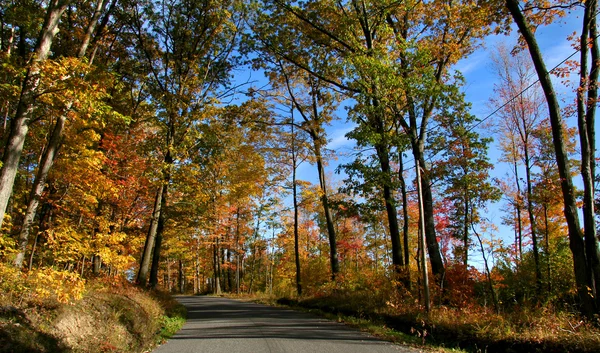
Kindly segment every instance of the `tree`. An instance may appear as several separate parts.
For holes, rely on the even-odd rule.
[[[519,231],[521,231],[520,213],[521,193],[516,160],[513,156],[520,158],[525,168],[526,184],[526,205],[529,221],[535,267],[536,291],[540,295],[542,279],[539,255],[538,232],[536,225],[534,208],[532,175],[534,166],[534,134],[540,123],[544,101],[534,83],[530,82],[532,68],[526,57],[520,53],[511,57],[506,47],[500,46],[493,60],[496,73],[502,82],[493,89],[499,97],[492,100],[493,104],[500,109],[498,113],[500,120],[500,129],[503,139],[502,144],[506,146],[504,154],[513,159],[515,170],[515,179],[518,193],[516,202]],[[518,244],[523,244],[521,238]],[[522,246],[518,248],[522,251]]]
[[[284,77],[286,88],[294,109],[298,111],[303,120],[303,123],[298,124],[298,128],[308,134],[312,142],[312,154],[316,163],[319,180],[321,199],[329,241],[330,249],[330,263],[332,280],[335,280],[336,276],[340,270],[337,249],[337,238],[331,211],[330,208],[329,193],[325,170],[324,152],[326,143],[325,124],[329,123],[332,118],[331,114],[335,108],[334,97],[327,88],[323,86],[323,82],[316,78],[305,74],[299,78],[296,82],[302,85],[300,91],[306,90],[309,94],[308,98],[297,97],[298,93],[294,91],[291,80],[291,75],[286,72],[286,68],[280,63],[280,70]],[[295,121],[290,123],[294,125]]]
[[[392,191],[390,155],[392,144],[390,133],[394,120],[401,125],[404,133],[410,137],[414,157],[425,167],[425,140],[428,123],[450,83],[448,74],[449,66],[473,50],[473,41],[489,31],[487,24],[497,16],[487,7],[477,7],[461,2],[407,3],[359,1],[334,2],[322,1],[292,5],[279,1],[268,2],[264,16],[255,22],[256,30],[280,57],[316,77],[337,87],[357,102],[352,109],[352,116],[359,125],[354,137],[360,138],[359,143],[374,146],[381,174],[380,186],[387,213],[393,248],[394,264],[400,269],[404,266],[394,197]],[[433,271],[442,281],[444,269],[435,235],[430,181],[427,170],[423,175],[427,242]],[[311,55],[315,50],[325,55]]]
[[[31,120],[31,114],[36,104],[35,100],[41,81],[41,73],[44,63],[49,56],[53,40],[58,32],[60,19],[70,2],[69,0],[52,0],[47,5],[45,18],[37,41],[26,66],[26,72],[21,85],[21,90],[14,117],[12,119],[7,141],[4,150],[0,175],[0,228],[2,224],[10,196],[13,190],[14,181],[23,148]]]
[[[470,232],[480,221],[479,210],[491,201],[497,201],[500,196],[500,190],[490,184],[489,175],[492,166],[486,154],[491,138],[481,138],[475,130],[477,119],[468,113],[466,105],[453,111],[444,111],[436,117],[441,129],[432,133],[432,137],[435,141],[432,145],[437,147],[442,154],[442,159],[434,163],[433,173],[444,184],[443,195],[454,205],[450,219],[453,236],[462,241],[462,245],[458,252],[458,256],[464,266],[468,267],[468,256],[471,245]]]
[[[74,93],[80,95],[64,102],[64,107],[58,113],[54,127],[42,154],[36,175],[30,193],[27,208],[19,234],[19,251],[16,256],[14,263],[16,267],[21,267],[23,263],[26,247],[29,241],[29,235],[30,229],[35,217],[40,200],[46,184],[48,173],[53,164],[62,140],[68,113],[69,113],[76,99],[79,104],[89,98],[100,100],[104,96],[98,96],[99,91],[93,92],[98,86],[91,85],[87,85],[90,90],[81,89],[86,86],[85,82],[69,82],[70,85],[80,88]],[[76,55],[77,59],[81,59],[85,56],[90,43],[97,45],[99,38],[99,33],[103,33],[103,28],[107,21],[102,19],[103,14],[105,18],[110,15],[110,11],[103,13],[107,1],[103,0],[99,0],[96,5],[95,10],[92,17],[87,25],[84,37],[81,39],[81,43]],[[62,72],[63,76],[79,76],[83,70],[84,76],[87,70],[85,68],[77,67],[77,61],[74,61],[76,71],[72,73],[66,72]],[[91,103],[84,104],[90,106],[102,106],[101,102]],[[70,67],[69,62],[63,61],[61,63],[63,67]],[[94,47],[91,52],[96,52],[97,47]],[[60,78],[54,82],[61,82]],[[60,90],[60,88],[52,87],[56,90]],[[106,81],[106,86],[111,86]],[[67,55],[75,53],[64,53]],[[109,9],[113,9],[112,5]]]
[[[187,1],[174,0],[161,3],[147,2],[133,7],[132,28],[137,38],[137,56],[144,62],[149,88],[155,103],[158,107],[157,125],[161,128],[164,138],[162,153],[163,168],[160,172],[153,215],[142,257],[137,281],[145,286],[150,269],[150,284],[156,286],[161,245],[168,191],[172,170],[178,157],[178,150],[184,142],[187,134],[203,116],[203,111],[216,102],[229,82],[229,71],[233,66],[232,53],[238,42],[239,17],[234,16],[233,2]],[[152,268],[148,267],[152,257]]]
[[[530,54],[547,102],[558,169],[561,180],[561,188],[564,200],[564,211],[568,229],[570,246],[573,256],[575,279],[582,313],[590,317],[597,312],[597,306],[594,299],[596,290],[594,280],[597,267],[592,263],[593,259],[588,259],[588,255],[595,257],[598,251],[596,246],[586,246],[579,222],[576,203],[575,188],[570,174],[571,164],[566,151],[564,136],[564,130],[559,102],[543,58],[533,30],[533,26],[561,13],[558,8],[551,11],[545,11],[545,6],[541,6],[540,13],[533,12],[531,16],[523,11],[518,0],[506,0],[506,6],[511,16],[518,27]],[[586,5],[586,26],[593,20],[591,14]],[[591,30],[585,26],[582,34],[585,40]],[[590,245],[597,240],[589,240]],[[587,70],[581,70],[582,74]]]

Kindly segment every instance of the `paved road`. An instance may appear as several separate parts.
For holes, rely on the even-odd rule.
[[[275,353],[281,352],[296,353],[308,352],[313,353],[357,353],[361,352],[378,353],[415,353],[420,351],[410,348],[404,347],[381,341],[362,332],[339,323],[322,319],[306,313],[223,298],[194,296],[177,298],[188,310],[188,320],[181,330],[166,343],[156,349],[154,353],[260,353],[264,352]]]

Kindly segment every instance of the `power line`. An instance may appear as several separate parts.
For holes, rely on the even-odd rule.
[[[499,107],[489,114],[484,118],[469,128],[466,132],[470,132],[481,124],[489,119],[505,107],[511,103],[532,87],[540,82],[539,78],[504,103]],[[582,50],[579,48],[552,68],[546,73],[550,73],[562,65]],[[427,158],[430,161],[444,149],[440,149],[439,151],[435,153],[431,156]],[[408,170],[415,169],[416,165],[410,167],[404,169]],[[440,125],[437,126],[427,131],[428,133],[432,131]],[[593,38],[596,39],[600,37],[600,34]],[[414,162],[414,158],[410,161],[407,163]]]

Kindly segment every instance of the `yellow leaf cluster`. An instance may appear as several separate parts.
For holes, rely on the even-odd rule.
[[[4,295],[11,296],[21,302],[28,302],[39,303],[51,301],[55,301],[61,303],[68,303],[82,298],[85,288],[85,281],[76,273],[48,268],[36,269],[26,273],[12,266],[0,263],[0,292]]]

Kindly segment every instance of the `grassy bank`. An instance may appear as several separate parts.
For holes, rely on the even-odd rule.
[[[40,295],[39,288],[27,287],[27,280],[20,281],[22,287],[11,290],[3,286],[0,296],[0,352],[14,353],[29,352],[144,352],[169,337],[180,328],[185,321],[185,309],[168,295],[140,290],[126,282],[98,279],[85,284],[76,298],[71,297],[61,298],[51,286],[47,287],[45,295]],[[55,288],[65,288],[74,283],[65,283]]]
[[[346,322],[388,340],[441,352],[553,352],[564,352],[585,353],[600,352],[600,330],[597,324],[584,321],[574,314],[543,307],[533,309],[519,308],[499,314],[482,307],[472,306],[462,308],[437,306],[427,315],[418,305],[396,304],[374,296],[372,292],[351,292],[335,291],[328,294],[297,299],[261,297],[255,300],[263,303],[284,305],[314,312],[335,320]]]

